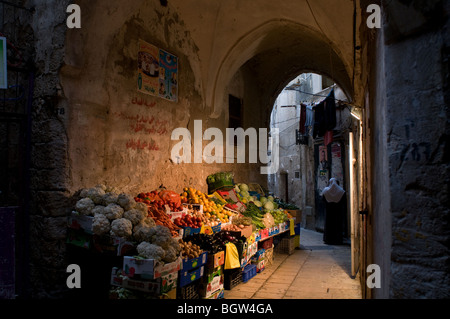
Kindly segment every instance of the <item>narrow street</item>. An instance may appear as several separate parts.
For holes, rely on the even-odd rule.
[[[305,229],[301,229],[300,249],[296,249],[292,255],[284,254],[275,254],[273,263],[246,283],[242,283],[230,290],[225,291],[225,299],[360,299],[362,294],[358,276],[353,280],[350,275],[350,245],[333,246],[323,244],[321,233]]]

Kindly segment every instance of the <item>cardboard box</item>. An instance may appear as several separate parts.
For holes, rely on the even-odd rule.
[[[167,293],[176,288],[177,286],[178,272],[171,273],[152,280],[143,280],[133,279],[122,275],[122,271],[115,266],[112,270],[111,281],[111,285],[118,286],[132,290],[136,290],[158,295]]]
[[[297,223],[300,223],[302,220],[302,210],[284,210],[290,213],[293,218],[296,218]]]
[[[210,254],[208,255],[207,268],[210,269],[216,268],[224,264],[225,258],[225,252],[223,251],[221,251],[215,254]]]
[[[87,233],[89,234],[93,234],[93,230],[92,226],[93,222],[93,216],[80,215],[78,212],[72,211],[68,218],[67,224],[69,228],[77,230],[83,230]]]
[[[206,274],[205,274],[202,279],[199,285],[199,290],[201,298],[209,298],[219,291],[224,289],[224,278],[223,267],[221,266]]]
[[[178,258],[175,262],[169,263],[159,263],[152,259],[143,259],[130,256],[123,256],[123,271],[125,275],[131,278],[152,279],[158,278],[162,276],[167,275],[171,273],[179,271],[181,268],[182,263],[182,259]]]
[[[252,264],[256,265],[256,272],[258,273],[262,272],[265,268],[265,261],[263,258],[262,260],[256,261],[252,261]]]
[[[202,298],[205,299],[223,299],[224,297],[224,289],[218,291],[208,298]]]
[[[203,277],[204,273],[205,266],[201,266],[201,267],[189,271],[185,270],[181,270],[179,273],[179,287],[183,287]]]
[[[182,227],[182,229],[180,231],[181,234],[183,238],[184,238],[190,235],[200,233],[202,228],[202,227],[195,228],[187,227]]]
[[[246,226],[242,229],[239,231],[230,231],[230,234],[232,234],[232,236],[238,237],[242,236],[247,237],[247,238],[251,236],[253,232],[253,228],[250,224],[250,226]]]
[[[264,239],[268,237],[269,237],[269,229],[267,228],[263,228],[265,229],[261,229],[260,232],[260,240]]]
[[[77,230],[69,228],[68,230],[67,228],[67,236],[66,243],[79,247],[87,249],[90,249],[92,245],[92,235],[91,235],[87,233],[82,230]]]
[[[201,266],[205,264],[206,264],[207,260],[208,254],[207,252],[203,252],[199,257],[191,259],[186,259],[188,258],[183,259],[181,269],[184,270],[189,270],[200,267]]]
[[[274,226],[269,228],[268,231],[268,236],[273,236],[279,234],[280,230],[278,225],[276,225]]]

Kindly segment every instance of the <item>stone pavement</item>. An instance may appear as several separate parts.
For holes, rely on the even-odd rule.
[[[247,282],[238,285],[230,290],[225,290],[224,299],[361,299],[361,289],[358,275],[352,280],[351,275],[351,258],[350,245],[339,245],[333,246],[323,244],[321,233],[316,232],[302,228],[300,232],[300,249],[296,249],[291,255],[285,254],[274,254],[273,263]]]

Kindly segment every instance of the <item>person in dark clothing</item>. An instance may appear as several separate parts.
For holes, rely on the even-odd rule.
[[[325,244],[332,245],[339,245],[343,243],[343,226],[346,207],[346,201],[345,190],[339,186],[339,182],[335,178],[331,178],[329,182],[327,187],[325,187],[322,193],[325,202],[326,210],[324,230],[323,240]]]

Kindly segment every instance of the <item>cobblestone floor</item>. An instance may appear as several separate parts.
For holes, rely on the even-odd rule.
[[[242,283],[230,290],[225,290],[225,299],[361,299],[361,289],[358,275],[352,280],[351,275],[351,258],[350,245],[341,245],[333,246],[323,244],[321,233],[308,230],[302,228],[300,234],[300,249],[296,249],[291,255],[285,254],[275,254],[273,263],[247,282]]]

